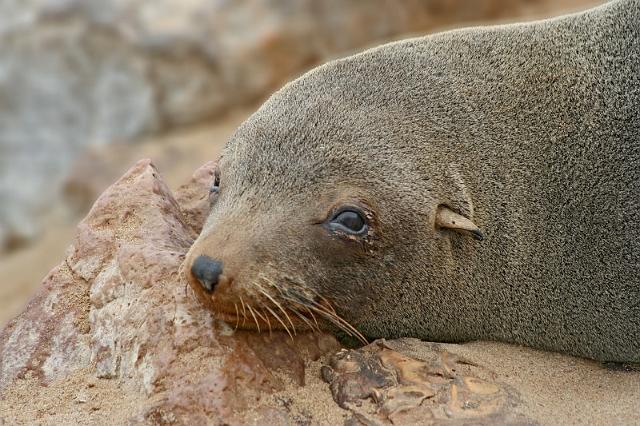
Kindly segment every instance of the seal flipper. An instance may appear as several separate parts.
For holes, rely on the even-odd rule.
[[[462,231],[471,233],[474,238],[480,241],[484,239],[484,236],[479,228],[469,219],[455,212],[449,208],[443,205],[439,205],[436,214],[436,226],[443,228],[450,229],[458,232]]]

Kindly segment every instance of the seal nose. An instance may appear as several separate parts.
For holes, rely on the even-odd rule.
[[[201,255],[193,262],[191,269],[193,275],[208,292],[212,292],[217,284],[223,269],[223,263],[207,256]]]

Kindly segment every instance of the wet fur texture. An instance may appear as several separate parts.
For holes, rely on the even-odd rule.
[[[640,0],[615,1],[583,13],[535,23],[467,29],[389,44],[319,67],[275,93],[235,134],[220,159],[221,189],[204,230],[190,252],[188,262],[202,253],[223,261],[231,283],[216,290],[218,298],[232,300],[240,293],[251,299],[250,283],[265,277],[279,285],[307,287],[329,299],[338,313],[370,338],[410,336],[435,341],[499,340],[606,361],[640,362]],[[371,231],[366,239],[349,241],[330,233],[321,225],[333,207],[346,203],[363,205],[371,215]],[[443,204],[468,217],[485,233],[484,241],[434,226],[436,207]]]

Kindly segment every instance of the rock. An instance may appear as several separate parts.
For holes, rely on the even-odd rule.
[[[285,390],[285,385],[301,386],[305,380],[305,364],[339,348],[333,336],[317,334],[298,335],[293,341],[287,334],[273,332],[273,336],[238,332],[214,320],[211,314],[200,306],[188,287],[179,278],[179,268],[185,254],[200,228],[208,205],[207,197],[214,163],[208,163],[173,197],[150,161],[141,161],[103,194],[82,223],[64,261],[47,276],[39,293],[30,303],[24,313],[9,323],[0,334],[0,413],[10,413],[28,423],[54,419],[64,422],[154,423],[171,422],[198,424],[213,419],[223,422],[243,422],[243,416],[279,416],[285,423],[291,414],[269,399],[272,393]]]
[[[117,179],[133,164],[140,158],[151,157],[155,165],[162,171],[163,177],[169,186],[173,188],[184,183],[199,166],[207,159],[217,158],[226,142],[236,129],[253,111],[249,109],[242,109],[226,115],[224,119],[214,123],[180,129],[161,136],[152,137],[134,144],[128,143],[118,143],[88,147],[73,163],[63,185],[63,199],[65,208],[73,211],[78,216],[86,214],[97,198],[109,185]]]
[[[88,146],[137,140],[138,136],[209,119],[234,107],[259,99],[288,79],[313,65],[367,44],[377,43],[403,33],[429,30],[456,22],[516,16],[530,10],[530,0],[417,0],[353,2],[304,0],[231,2],[224,0],[183,1],[176,0],[26,0],[0,2],[0,223],[4,229],[0,247],[14,246],[37,235],[39,220],[57,199],[64,178],[75,157]]]

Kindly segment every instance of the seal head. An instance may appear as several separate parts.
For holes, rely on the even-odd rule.
[[[252,324],[267,328],[263,317],[268,317],[272,327],[283,327],[270,311],[274,311],[288,328],[309,328],[304,320],[328,320],[331,314],[339,324],[348,328],[347,322],[369,336],[390,335],[407,313],[407,298],[414,274],[443,275],[448,265],[439,259],[441,250],[451,244],[452,232],[458,242],[468,241],[470,250],[481,233],[471,220],[471,204],[460,191],[442,185],[455,185],[445,172],[441,182],[431,177],[420,160],[406,154],[414,150],[421,125],[403,122],[402,114],[390,114],[384,101],[357,93],[352,86],[350,65],[338,62],[326,66],[291,84],[275,95],[252,117],[240,127],[223,152],[213,185],[211,214],[190,255],[191,280],[199,294],[215,310],[230,316],[246,314]],[[386,322],[372,321],[385,311]],[[294,303],[299,303],[296,314],[289,311]],[[406,269],[407,264],[416,264],[413,273]],[[275,300],[285,308],[286,314],[276,305]],[[214,285],[210,277],[219,275]]]

